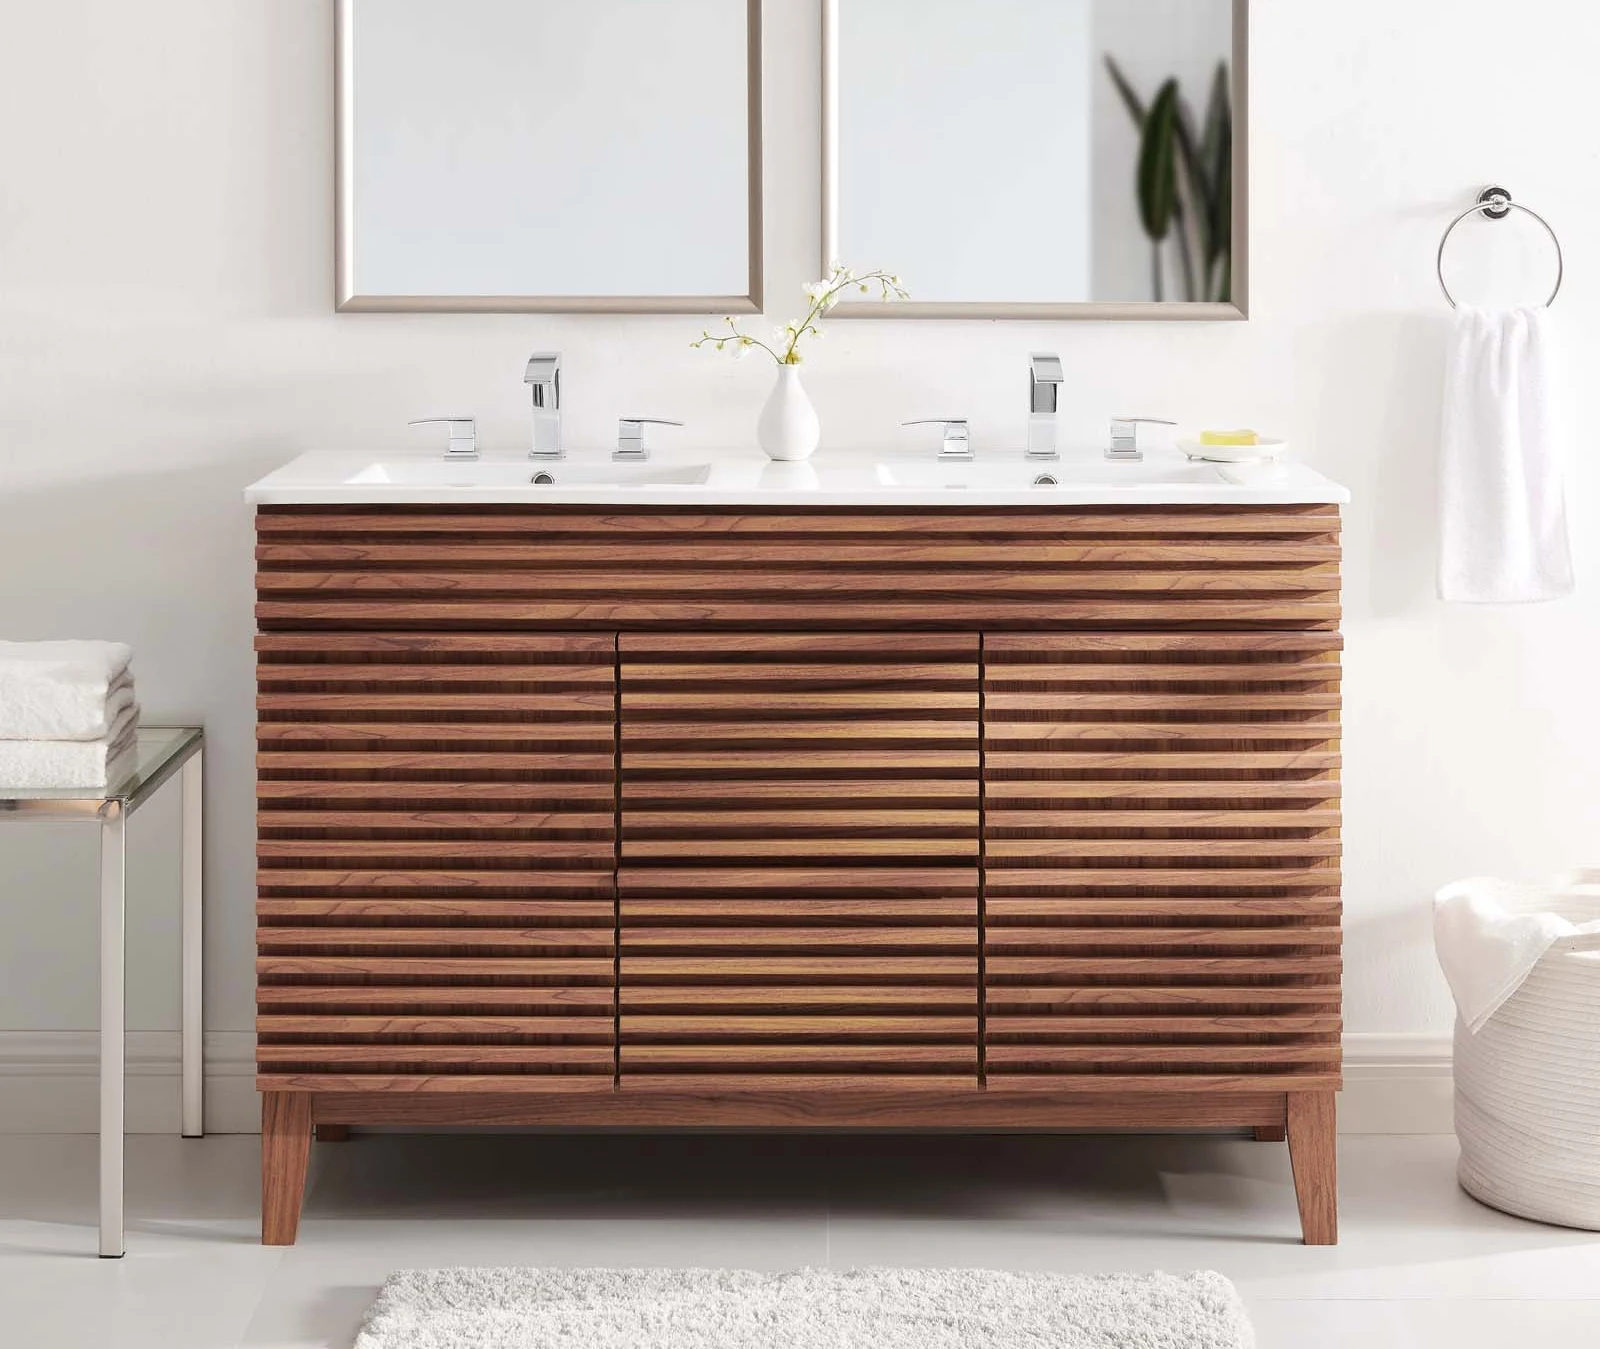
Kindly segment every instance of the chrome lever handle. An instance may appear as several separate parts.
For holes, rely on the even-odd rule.
[[[685,423],[667,419],[640,417],[626,417],[619,420],[618,443],[612,455],[613,461],[626,461],[637,462],[647,460],[649,456],[644,439],[644,426],[657,425],[682,427]]]
[[[902,422],[901,426],[939,425],[944,428],[939,459],[966,461],[974,458],[971,443],[970,423],[964,418],[931,418]]]
[[[456,460],[476,460],[479,456],[476,435],[476,421],[474,416],[442,416],[411,420],[408,425],[416,426],[438,424],[446,425],[449,429],[449,445],[446,452],[446,458]]]
[[[1142,425],[1154,425],[1175,426],[1176,422],[1165,419],[1138,417],[1119,417],[1112,419],[1111,426],[1110,446],[1106,452],[1106,457],[1112,460],[1136,462],[1142,460],[1144,456],[1138,444],[1138,427]]]

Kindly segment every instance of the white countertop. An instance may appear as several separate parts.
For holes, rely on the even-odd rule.
[[[1020,452],[981,455],[973,463],[942,463],[933,455],[820,454],[805,463],[781,464],[749,451],[655,454],[643,464],[615,464],[605,450],[572,450],[564,461],[536,462],[518,452],[486,452],[480,460],[450,462],[442,454],[329,452],[305,454],[246,489],[246,500],[257,505],[507,504],[683,506],[887,506],[942,507],[999,506],[1344,504],[1350,492],[1303,465],[1225,465],[1190,462],[1177,452],[1152,452],[1140,463],[1119,463],[1067,453],[1059,463],[1026,462]]]

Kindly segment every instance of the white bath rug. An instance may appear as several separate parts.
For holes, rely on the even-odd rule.
[[[958,1270],[808,1270],[774,1275],[746,1271],[458,1268],[401,1271],[386,1281],[357,1339],[355,1349],[1253,1349],[1254,1337],[1237,1291],[1221,1274],[1061,1276]]]

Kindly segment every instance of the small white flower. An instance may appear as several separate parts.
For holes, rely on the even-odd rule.
[[[831,288],[831,282],[826,279],[807,284],[803,288],[804,293],[809,300],[815,303],[823,298]]]
[[[752,345],[748,339],[743,339],[736,346],[732,354],[736,360],[743,360],[748,356]]]
[[[781,345],[786,345],[793,338],[793,333],[791,329],[784,327],[778,327],[774,329],[772,334],[774,343]]]

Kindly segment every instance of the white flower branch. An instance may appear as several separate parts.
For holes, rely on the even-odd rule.
[[[819,322],[838,302],[844,292],[854,289],[869,296],[875,288],[881,301],[905,300],[909,295],[898,276],[879,270],[858,274],[836,262],[831,266],[829,276],[804,288],[810,306],[804,319],[793,320],[774,331],[772,345],[743,332],[732,317],[725,318],[726,332],[705,330],[700,338],[690,345],[697,349],[710,345],[720,352],[731,348],[735,358],[741,358],[758,349],[765,352],[781,365],[800,364],[803,359],[799,350],[800,343],[807,335],[820,340],[823,334]]]

